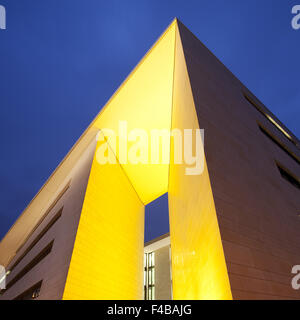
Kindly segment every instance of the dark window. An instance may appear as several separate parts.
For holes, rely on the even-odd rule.
[[[24,292],[12,300],[33,300],[39,297],[42,281],[41,281],[39,282]]]
[[[282,128],[282,127],[273,117],[268,114],[259,106],[258,106],[256,102],[245,93],[243,91],[243,94],[246,100],[254,107],[266,118],[280,131],[283,135],[295,145],[298,147],[299,147],[298,145],[293,139],[290,135],[290,134],[286,132],[286,130]]]
[[[300,161],[298,157],[294,154],[285,146],[276,138],[264,128],[259,124],[258,123],[259,128],[263,134],[269,138],[271,140],[287,154],[295,161],[299,164],[300,164]]]
[[[10,288],[18,281],[23,277],[40,262],[51,252],[53,245],[54,240],[52,240],[37,256],[20,271],[11,281],[9,281],[6,287],[6,291],[7,290]]]
[[[15,268],[28,253],[38,242],[47,232],[57,221],[60,217],[61,217],[63,208],[61,208],[57,213],[45,227],[31,243],[28,247],[24,252],[11,267],[10,270],[11,271]]]
[[[281,165],[277,163],[276,164],[281,175],[284,179],[291,183],[291,184],[299,189],[300,189],[300,180],[286,169]]]
[[[43,215],[41,218],[30,233],[19,248],[18,247],[17,253],[19,252],[22,247],[23,247],[30,237],[34,232],[41,224],[47,216],[57,203],[62,197],[66,192],[69,189],[71,181],[69,181],[63,189],[52,203],[45,213]]]

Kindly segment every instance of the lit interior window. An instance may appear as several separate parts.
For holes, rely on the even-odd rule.
[[[294,144],[297,146],[298,146],[297,144],[290,135],[268,114],[259,107],[253,100],[253,99],[249,97],[246,93],[243,93],[244,96],[247,101],[253,106],[263,115],[281,132],[282,133]]]
[[[145,253],[144,256],[144,299],[147,300],[154,300],[155,298],[155,254],[156,253],[153,252],[149,253]]]
[[[267,114],[266,115],[266,116],[270,122],[274,124],[289,140],[293,141],[292,137],[275,121],[272,117]]]

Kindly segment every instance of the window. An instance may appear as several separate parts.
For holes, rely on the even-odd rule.
[[[11,267],[10,270],[10,272],[17,266],[30,251],[38,242],[47,232],[58,220],[61,217],[63,208],[61,208],[57,213],[50,221],[45,227],[32,242],[24,252]]]
[[[300,161],[298,157],[285,146],[275,137],[267,130],[259,124],[258,123],[259,128],[263,134],[269,138],[271,140],[287,154],[295,161],[299,164],[300,164]]]
[[[144,299],[147,300],[154,300],[155,298],[155,254],[156,253],[153,252],[149,253],[145,253],[144,256]]]
[[[287,169],[282,166],[282,165],[277,162],[276,163],[277,167],[282,177],[294,186],[299,189],[300,189],[300,179],[293,174]]]
[[[287,131],[283,129],[281,125],[280,125],[268,114],[264,111],[263,111],[261,107],[256,104],[253,99],[249,97],[246,93],[243,92],[243,94],[246,100],[253,106],[265,117],[283,134],[289,140],[295,145],[298,147],[299,147],[298,145],[293,139],[290,135],[290,134],[286,132]]]
[[[24,245],[37,228],[38,228],[47,216],[54,207],[63,196],[69,188],[70,186],[71,180],[70,180],[58,195],[47,210],[46,211],[38,222],[30,233],[19,248],[18,247],[17,254]]]
[[[39,297],[41,287],[42,283],[42,281],[39,282],[24,292],[12,300],[33,300]]]
[[[148,289],[148,299],[146,300],[155,300],[155,287],[153,286],[149,286]]]
[[[51,252],[53,245],[54,240],[52,240],[37,256],[20,271],[14,278],[7,283],[6,290],[7,290],[10,288],[17,282],[22,278],[32,269],[40,262]]]

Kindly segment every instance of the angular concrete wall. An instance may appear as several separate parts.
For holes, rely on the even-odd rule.
[[[96,150],[78,228],[70,266],[64,292],[63,299],[97,299],[101,300],[118,299],[143,299],[143,258],[144,236],[144,206],[130,182],[119,164],[107,164],[103,165],[98,163]]]
[[[176,139],[171,141],[171,150],[169,186],[169,211],[172,266],[173,299],[232,299],[230,287],[217,218],[202,141],[197,141],[198,147],[201,151],[199,155],[201,159],[200,167],[202,171],[195,175],[186,174],[189,167],[186,163],[176,164],[175,157]],[[185,129],[193,130],[192,150],[194,155],[196,148],[196,137],[195,130],[199,130],[199,125],[184,56],[180,34],[177,29],[173,96],[172,129],[180,129],[183,134]],[[187,143],[183,146],[187,149]]]
[[[288,132],[289,132],[233,75],[186,27],[178,23],[198,117],[201,128],[205,129],[205,151],[214,200],[216,208],[229,275],[233,299],[300,299],[300,292],[292,289],[291,284],[292,275],[291,270],[293,265],[300,263],[300,222],[299,215],[300,199],[298,190],[282,178],[275,164],[275,159],[300,178],[300,165],[261,132],[258,127],[259,122],[294,153],[300,158],[300,150],[279,131],[275,126],[244,98],[242,91],[246,92]]]
[[[17,262],[63,206],[62,215],[28,252],[8,277],[8,283],[26,269],[43,248],[54,240],[51,252],[2,295],[0,299],[13,299],[43,279],[39,299],[142,299],[144,205],[168,190],[169,194],[173,295],[175,299],[236,299],[300,299],[300,292],[291,288],[291,267],[300,263],[300,249],[299,190],[280,176],[275,160],[300,178],[300,149],[288,139],[280,127],[295,140],[299,142],[207,49],[188,29],[175,20],[157,43],[128,78],[107,105],[113,106],[98,116],[5,237],[0,244],[0,261],[9,268]],[[204,157],[204,170],[201,176],[189,176],[185,174],[186,165],[168,165],[137,165],[119,165],[117,151],[115,165],[99,165],[96,160],[96,142],[90,143],[96,131],[105,128],[117,128],[118,120],[127,120],[132,128],[140,125],[149,132],[159,123],[159,128],[205,129]],[[258,123],[294,154],[294,159],[260,131]],[[243,91],[261,108],[261,113],[245,99]],[[71,179],[70,186],[56,202],[55,198]],[[280,125],[274,126],[262,113],[268,113]],[[37,223],[46,212],[45,219]],[[142,104],[146,96],[148,103]]]
[[[36,299],[49,299],[58,300],[62,298],[74,244],[75,238],[77,231],[91,166],[96,144],[95,140],[82,155],[80,159],[65,180],[65,184],[62,185],[61,190],[67,185],[69,186],[59,199],[53,198],[53,204],[43,220],[34,230],[10,262],[6,269],[8,270],[25,254],[26,254],[7,277],[7,284],[25,268],[50,242],[54,240],[51,252],[12,286],[0,296],[0,300],[7,300],[14,299],[37,283],[42,280],[42,285],[39,297]],[[29,247],[39,236],[51,221],[62,208],[61,216],[31,249],[26,253]]]
[[[155,250],[155,300],[170,300],[172,299],[171,294],[171,280],[170,267],[171,269],[170,262],[170,246],[166,246]]]

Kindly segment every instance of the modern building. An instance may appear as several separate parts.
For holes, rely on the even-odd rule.
[[[170,238],[169,234],[165,234],[161,236],[150,241],[145,243],[144,252],[144,300],[172,300],[171,256]]]
[[[8,232],[0,244],[0,264],[10,271],[6,283],[6,289],[1,292],[0,299],[143,299],[146,291],[146,298],[205,299],[300,299],[300,292],[291,288],[292,266],[300,264],[300,140],[282,123],[176,18],[108,102]],[[203,172],[195,175],[186,174],[186,165],[175,161],[173,139],[165,148],[170,156],[168,163],[130,163],[121,161],[123,151],[108,139],[104,129],[118,130],[120,121],[125,121],[128,131],[140,128],[149,133],[153,130],[196,130],[202,127],[205,131],[205,144],[202,139],[200,146],[204,152]],[[169,200],[170,237],[144,245],[144,207],[167,191]],[[96,156],[104,147],[114,163],[102,163]],[[119,133],[119,144],[126,134]],[[144,267],[144,249],[146,254]]]

